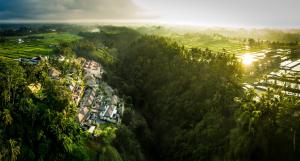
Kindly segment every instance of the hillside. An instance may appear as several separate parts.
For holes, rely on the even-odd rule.
[[[34,160],[111,161],[214,161],[227,160],[250,161],[254,160],[291,161],[299,160],[299,152],[300,116],[299,85],[298,76],[300,71],[296,71],[300,65],[299,56],[299,43],[293,38],[287,40],[288,35],[298,36],[292,30],[287,35],[275,30],[277,41],[264,40],[262,35],[259,39],[243,35],[231,37],[225,35],[223,31],[210,31],[216,33],[204,33],[200,31],[167,31],[163,28],[151,27],[129,27],[101,26],[79,27],[75,29],[60,31],[61,26],[50,26],[55,32],[33,30],[40,33],[15,32],[11,35],[1,36],[5,40],[1,43],[3,53],[0,58],[0,160]],[[95,32],[90,32],[91,27],[99,29]],[[19,42],[18,38],[25,40]]]

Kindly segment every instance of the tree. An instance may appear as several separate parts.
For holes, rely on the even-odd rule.
[[[76,157],[72,155],[75,145],[79,145],[81,132],[79,125],[75,121],[75,107],[70,100],[71,96],[62,82],[50,79],[48,75],[49,67],[54,64],[42,63],[38,65],[36,70],[31,70],[30,64],[19,64],[19,62],[0,57],[0,120],[1,133],[0,142],[0,157],[5,160],[64,160],[68,159],[73,161]],[[28,85],[38,83],[42,84],[38,95],[33,94]]]
[[[9,141],[8,139],[8,144],[10,160],[12,161],[16,161],[18,156],[20,153],[20,147],[16,141],[12,139],[10,139]]]
[[[299,143],[296,138],[299,136],[299,119],[300,103],[298,99],[294,97],[287,96],[279,92],[269,90],[266,94],[260,97],[259,101],[254,101],[256,96],[253,92],[248,93],[238,101],[240,104],[240,108],[236,114],[236,121],[237,127],[231,130],[229,155],[231,160],[279,160],[286,160],[290,161],[300,159],[297,154],[300,150],[297,146]]]
[[[2,120],[3,120],[5,125],[7,126],[12,124],[13,119],[11,115],[9,110],[8,109],[4,109],[4,110],[1,115],[2,115]]]
[[[131,96],[135,107],[145,118],[145,122],[137,118],[131,119],[125,115],[126,124],[133,128],[134,135],[129,132],[126,128],[120,129],[120,136],[116,138],[122,137],[136,135],[138,139],[141,143],[152,143],[155,148],[150,148],[145,144],[141,144],[144,149],[157,149],[151,151],[153,160],[212,160],[216,158],[224,159],[226,144],[228,140],[227,136],[234,125],[233,115],[235,102],[232,100],[242,92],[239,84],[241,69],[237,60],[235,57],[225,52],[215,53],[209,50],[194,49],[190,50],[180,46],[168,39],[154,36],[145,36],[131,44],[126,51],[118,56],[119,61],[115,70],[118,77],[112,77],[108,79],[117,87],[127,95]],[[115,145],[120,153],[124,150],[118,148],[124,146],[120,143]],[[151,127],[152,132],[147,132],[146,127]]]
[[[99,161],[122,161],[122,159],[120,155],[116,149],[114,147],[110,146],[106,146],[102,148],[102,152],[100,156],[99,157]]]

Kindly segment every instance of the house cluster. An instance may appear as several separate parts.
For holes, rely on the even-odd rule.
[[[98,115],[99,115],[99,119],[103,121],[114,123],[120,123],[121,121],[121,116],[123,115],[124,111],[124,105],[123,101],[121,101],[117,95],[111,95],[113,96],[108,96],[100,97],[95,101],[97,101],[96,104],[93,109],[94,109],[96,113],[96,110]]]
[[[286,53],[291,53],[289,52],[291,51],[287,50],[280,49],[278,53],[281,55],[281,62],[277,71],[273,71],[266,75],[266,78],[252,84],[246,84],[245,83],[244,88],[254,88],[257,92],[258,93],[262,93],[268,89],[269,88],[275,89],[279,89],[284,93],[288,95],[300,97],[300,59],[293,60],[288,58],[285,54]]]
[[[86,81],[87,85],[91,86],[96,85],[97,85],[97,81],[95,84],[95,81],[100,79],[103,77],[101,77],[104,71],[101,65],[98,63],[94,61],[88,60],[89,61],[84,61],[83,67],[85,78],[87,79]]]
[[[82,100],[82,101],[80,105],[78,116],[78,121],[82,124],[90,124],[112,123],[116,123],[116,124],[121,122],[121,116],[123,115],[124,109],[124,104],[122,100],[116,95],[108,95],[101,90],[101,88],[96,91],[90,88],[85,91],[86,95]]]
[[[71,71],[71,72],[63,75],[61,71],[54,67],[49,68],[48,74],[52,80],[63,81],[72,94],[72,99],[77,106],[78,104],[78,109],[77,120],[83,128],[92,133],[96,130],[99,125],[105,123],[120,124],[122,116],[124,112],[124,101],[117,96],[115,91],[106,83],[102,81],[102,75],[104,71],[101,65],[95,61],[87,60],[83,58],[73,59],[75,60],[69,60],[62,56],[61,56],[56,60],[60,61],[64,61],[68,62],[72,61],[76,61],[76,63],[80,63],[82,66],[84,76],[82,80],[79,75],[73,75],[78,72]],[[40,57],[30,59],[26,59],[22,58],[17,60],[19,61],[36,64],[43,59]],[[34,91],[39,88],[35,84],[29,87]]]
[[[67,88],[71,91],[72,95],[72,102],[73,100],[75,104],[78,105],[80,101],[84,89],[83,86],[83,82],[79,76],[74,76],[73,74],[75,73],[71,73],[67,74],[63,79],[61,76],[61,71],[53,67],[51,67],[48,72],[49,76],[54,80],[57,80],[64,79],[64,80],[66,83]],[[63,57],[61,57],[57,60],[61,61],[65,61],[65,58]],[[75,59],[74,61],[76,61]]]
[[[82,98],[79,105],[78,111],[77,120],[82,126],[85,129],[92,133],[100,124],[105,123],[112,123],[117,124],[121,122],[121,118],[123,114],[124,110],[124,104],[122,100],[118,96],[114,94],[115,92],[111,87],[104,82],[101,81],[102,75],[104,72],[101,65],[94,61],[86,60],[82,60],[83,64],[84,76],[84,80],[86,87]]]

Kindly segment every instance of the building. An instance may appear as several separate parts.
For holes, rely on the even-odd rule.
[[[88,131],[89,133],[93,133],[96,127],[97,126],[91,126]]]
[[[23,58],[15,59],[13,59],[22,63],[33,64],[31,65],[36,65],[43,59],[40,57],[35,57],[31,59]]]
[[[104,117],[109,118],[115,118],[115,117],[117,113],[117,111],[116,106],[112,105],[108,107],[104,115]]]
[[[119,100],[118,96],[114,95],[111,97],[111,104],[113,105],[117,105],[119,101]]]
[[[59,79],[59,77],[61,74],[62,73],[58,70],[54,68],[50,68],[49,72],[49,76],[53,78],[54,79]]]
[[[87,106],[88,107],[90,107],[92,105],[96,96],[96,89],[94,88],[90,89],[87,89],[85,92],[83,100],[82,98],[81,107]]]
[[[290,69],[295,72],[300,72],[300,65],[295,66],[294,68]]]
[[[97,85],[96,78],[94,76],[90,75],[86,75],[84,78],[85,84],[88,86],[93,87],[93,86]]]
[[[89,109],[86,107],[83,108],[79,110],[81,111],[79,111],[77,116],[77,120],[79,123],[83,123],[88,116],[89,112]]]
[[[24,40],[20,38],[19,38],[17,42],[20,44],[24,43]]]

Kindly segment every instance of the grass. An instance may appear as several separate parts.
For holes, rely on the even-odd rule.
[[[258,51],[266,48],[265,46],[256,48],[253,48],[246,50],[246,45],[248,44],[240,39],[230,38],[219,35],[212,35],[198,34],[196,33],[195,35],[191,34],[171,36],[172,40],[173,39],[180,44],[183,45],[188,48],[200,48],[205,49],[207,48],[215,52],[220,52],[224,49],[228,52],[232,54],[237,54],[241,53]]]
[[[0,43],[0,56],[2,56],[12,58],[19,58],[21,57],[26,58],[30,58],[41,55],[41,56],[50,55],[53,53],[53,48],[61,42],[70,42],[75,41],[82,38],[76,35],[65,33],[46,33],[44,34],[37,34],[24,36],[16,37],[7,37],[8,41],[4,43]],[[24,40],[24,42],[20,44],[18,43],[18,39],[20,39]]]
[[[244,38],[235,37],[227,37],[220,34],[212,33],[199,33],[195,32],[195,33],[192,32],[178,33],[170,31],[165,31],[163,32],[150,32],[151,35],[152,34],[170,38],[180,44],[188,48],[196,48],[207,49],[211,50],[215,52],[222,52],[224,48],[228,53],[235,54],[250,52],[254,52],[262,50],[268,48],[265,46],[257,47],[249,49],[246,49],[247,43]],[[150,34],[149,33],[146,32],[146,34]]]

